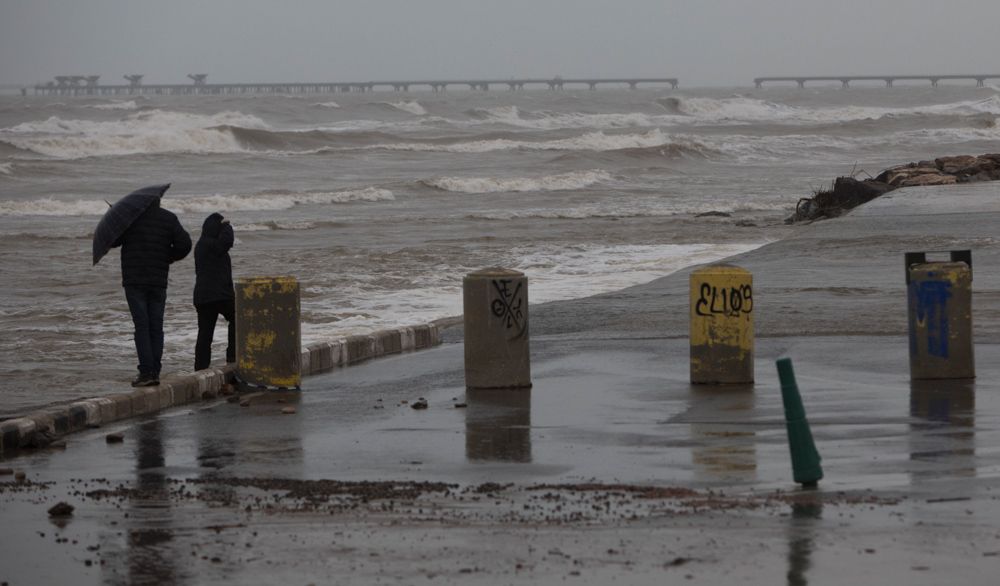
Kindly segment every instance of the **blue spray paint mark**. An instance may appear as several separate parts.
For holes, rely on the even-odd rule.
[[[952,296],[952,283],[946,280],[936,281],[911,282],[909,289],[912,303],[916,304],[915,318],[918,324],[924,324],[927,337],[927,350],[929,355],[945,358],[949,357],[949,324],[947,308],[947,302]],[[910,330],[910,339],[911,351],[915,353],[917,344],[916,335],[916,324],[912,324]]]

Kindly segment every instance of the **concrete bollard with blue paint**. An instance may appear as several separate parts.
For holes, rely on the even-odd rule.
[[[531,388],[528,304],[528,280],[522,272],[501,268],[489,268],[467,274],[463,281],[465,376],[467,389]]]
[[[293,277],[257,277],[239,279],[235,285],[236,301],[236,380],[244,390],[299,390],[301,382],[300,300],[299,282]]]
[[[975,377],[971,298],[972,269],[971,252],[967,251],[951,251],[949,261],[927,262],[926,252],[905,254],[908,306],[909,356],[911,380],[938,379],[959,379]]]

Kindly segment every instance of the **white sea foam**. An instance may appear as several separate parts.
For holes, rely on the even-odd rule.
[[[14,163],[0,163],[0,175],[5,175],[9,176],[13,174]]]
[[[531,275],[531,302],[536,303],[584,297],[621,289],[653,280],[692,265],[715,261],[761,247],[765,242],[751,243],[706,244],[620,245],[613,246],[585,245],[550,247],[527,247],[512,250],[514,261],[510,266]]]
[[[984,99],[941,104],[934,104],[903,108],[852,106],[806,108],[775,103],[754,98],[738,97],[720,99],[691,97],[677,99],[671,102],[678,112],[691,117],[700,123],[740,123],[763,122],[792,123],[823,123],[842,122],[889,117],[928,115],[966,115],[982,113],[1000,114],[1000,96],[994,95]]]
[[[324,102],[311,104],[315,107],[337,109],[341,108],[340,104],[334,101]]]
[[[128,100],[130,101],[118,102],[113,102],[109,103],[88,105],[84,107],[100,110],[137,110],[139,107],[135,100]]]
[[[516,177],[508,178],[486,177],[441,177],[422,181],[425,185],[447,191],[476,194],[481,193],[543,191],[573,190],[580,189],[602,182],[610,180],[611,176],[608,172],[601,170],[585,170],[540,177]]]
[[[100,200],[61,200],[50,198],[42,198],[37,200],[23,201],[0,200],[0,216],[74,216],[103,215],[108,208],[107,204]]]
[[[283,230],[308,230],[315,227],[317,223],[304,221],[299,222],[291,221],[274,221],[270,222],[241,224],[234,225],[235,232],[253,232]]]
[[[261,193],[249,195],[239,195],[223,194],[171,199],[170,208],[176,211],[191,213],[202,213],[220,210],[235,211],[260,211],[289,209],[297,205],[312,204],[341,204],[355,202],[367,202],[390,201],[395,199],[393,192],[389,190],[375,187],[330,192],[276,193]]]
[[[590,245],[526,246],[513,249],[497,262],[531,274],[531,303],[580,298],[617,290],[651,281],[691,265],[715,261],[757,248],[767,242],[746,243],[671,245]],[[312,287],[310,293],[323,293],[312,301],[312,313],[319,316],[337,314],[342,318],[333,323],[303,323],[303,344],[336,336],[407,325],[461,314],[461,290],[452,283],[460,283],[463,273],[461,267],[454,267],[449,271],[438,273],[439,282],[421,283],[416,288],[401,290],[373,290],[356,280],[353,287],[339,282],[335,288]],[[350,312],[345,317],[345,302],[340,296],[350,300]]]
[[[669,145],[671,141],[670,137],[657,128],[643,133],[625,134],[606,134],[602,132],[592,132],[573,137],[548,141],[521,141],[506,139],[484,140],[447,144],[411,143],[402,143],[375,145],[366,148],[374,150],[423,151],[432,152],[477,153],[511,150],[558,150],[581,151],[607,151],[634,148],[644,148]]]
[[[160,110],[152,110],[129,115],[118,121],[65,120],[58,117],[51,117],[45,120],[23,123],[10,128],[0,129],[0,138],[19,148],[54,157],[70,159],[86,157],[181,152],[206,153],[220,153],[239,152],[245,150],[227,127],[232,126],[254,129],[267,129],[268,125],[255,116],[229,111],[208,115],[202,115]]]
[[[417,101],[412,100],[410,101],[385,102],[385,104],[402,111],[417,115],[426,115],[427,113],[426,109]]]
[[[305,204],[340,204],[356,202],[394,201],[394,195],[390,190],[374,187],[367,188],[330,192],[277,193],[260,193],[247,195],[233,194],[220,194],[203,196],[171,197],[165,205],[172,211],[183,213],[203,213],[221,210],[230,211],[259,211],[282,210]],[[51,197],[27,201],[0,200],[0,216],[101,216],[108,208],[103,200],[59,200]]]

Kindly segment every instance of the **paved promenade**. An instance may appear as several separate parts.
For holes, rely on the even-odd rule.
[[[798,227],[792,236],[732,260],[753,273],[757,344],[756,385],[752,388],[692,387],[688,382],[688,270],[616,293],[531,307],[534,388],[529,392],[467,394],[463,383],[461,328],[444,329],[441,347],[381,359],[307,378],[295,414],[282,414],[291,404],[264,403],[243,407],[221,401],[184,407],[71,435],[65,449],[38,451],[0,464],[27,474],[27,483],[0,475],[0,580],[8,583],[319,584],[693,583],[800,584],[994,584],[1000,558],[1000,183],[897,190],[840,219]],[[903,252],[972,248],[977,380],[911,384],[908,373]],[[815,491],[801,491],[792,481],[774,359],[791,356],[826,475]],[[50,522],[45,510],[61,500],[76,507],[70,518]],[[122,432],[124,443],[106,443],[111,432]],[[418,398],[426,398],[428,409],[411,408]]]

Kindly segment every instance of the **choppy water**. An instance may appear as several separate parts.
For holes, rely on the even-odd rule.
[[[0,97],[0,319],[0,416],[52,401],[121,390],[135,371],[130,319],[121,289],[117,253],[90,267],[90,235],[107,204],[141,185],[173,182],[164,202],[196,237],[204,216],[216,210],[228,216],[238,231],[233,256],[235,276],[294,274],[303,284],[303,343],[459,314],[461,276],[483,266],[504,265],[528,272],[533,302],[580,297],[648,281],[687,265],[725,257],[782,236],[782,221],[800,198],[855,168],[873,173],[889,165],[937,156],[1000,151],[1000,89],[953,87],[661,90],[393,93],[252,97],[174,97],[121,99]],[[190,303],[194,263],[189,258],[172,268],[164,370],[185,371],[192,367],[196,320]],[[728,212],[731,217],[695,218],[706,210]]]

